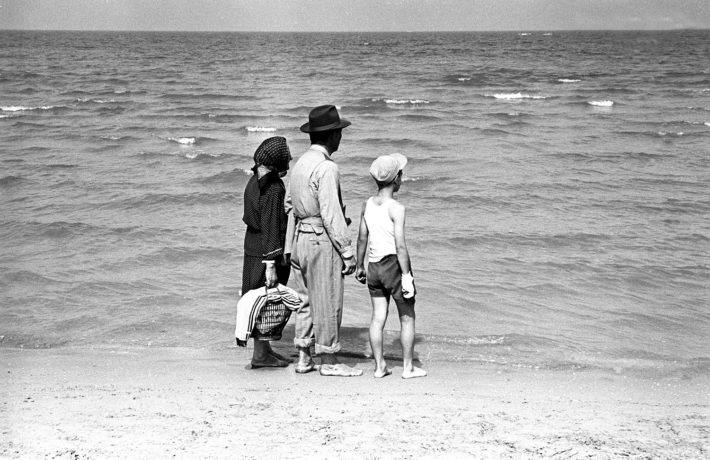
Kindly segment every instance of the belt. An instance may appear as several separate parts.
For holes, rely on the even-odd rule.
[[[312,216],[301,219],[302,218],[297,218],[296,231],[303,233],[312,233],[321,234],[324,232],[324,228],[322,218],[319,216]]]

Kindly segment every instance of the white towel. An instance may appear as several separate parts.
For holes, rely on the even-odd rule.
[[[264,287],[251,290],[244,294],[237,303],[237,309],[235,329],[235,336],[238,342],[246,342],[249,338],[258,318],[262,308],[269,302],[280,301],[290,310],[297,310],[301,308],[303,302],[296,291],[282,284],[277,284],[274,288],[268,289]]]

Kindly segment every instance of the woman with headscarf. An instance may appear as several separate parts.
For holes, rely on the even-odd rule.
[[[286,192],[282,177],[286,175],[292,158],[285,137],[276,136],[263,141],[254,154],[253,174],[246,186],[244,194],[244,211],[243,220],[247,227],[245,236],[242,293],[258,288],[270,288],[280,284],[286,285],[290,272],[290,262],[284,253],[284,249],[287,226],[287,216],[284,205]],[[252,368],[269,367],[287,367],[292,360],[274,352],[269,341],[280,340],[282,327],[267,336],[259,332],[259,319],[253,331],[254,345],[251,363]]]

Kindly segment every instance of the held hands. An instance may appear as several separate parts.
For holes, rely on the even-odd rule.
[[[408,299],[413,298],[416,292],[414,284],[414,279],[412,273],[402,274],[401,281],[402,285],[402,289],[404,298]]]
[[[356,259],[353,255],[351,257],[343,259],[344,267],[342,271],[343,275],[350,275],[354,273],[356,268]]]
[[[355,275],[355,279],[359,282],[363,284],[367,283],[366,282],[366,272],[363,266],[359,266],[356,268]]]

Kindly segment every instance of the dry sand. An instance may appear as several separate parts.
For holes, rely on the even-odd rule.
[[[504,370],[488,365],[464,363],[424,363],[431,375],[423,379],[401,380],[401,363],[394,362],[394,375],[374,380],[372,364],[368,360],[347,359],[366,373],[356,378],[321,377],[316,373],[296,375],[292,368],[273,370],[246,370],[250,349],[209,349],[141,348],[126,350],[99,348],[69,348],[36,350],[0,348],[0,458],[112,459],[117,458],[436,458],[658,458],[698,459],[710,457],[709,377],[651,379],[595,372]]]

